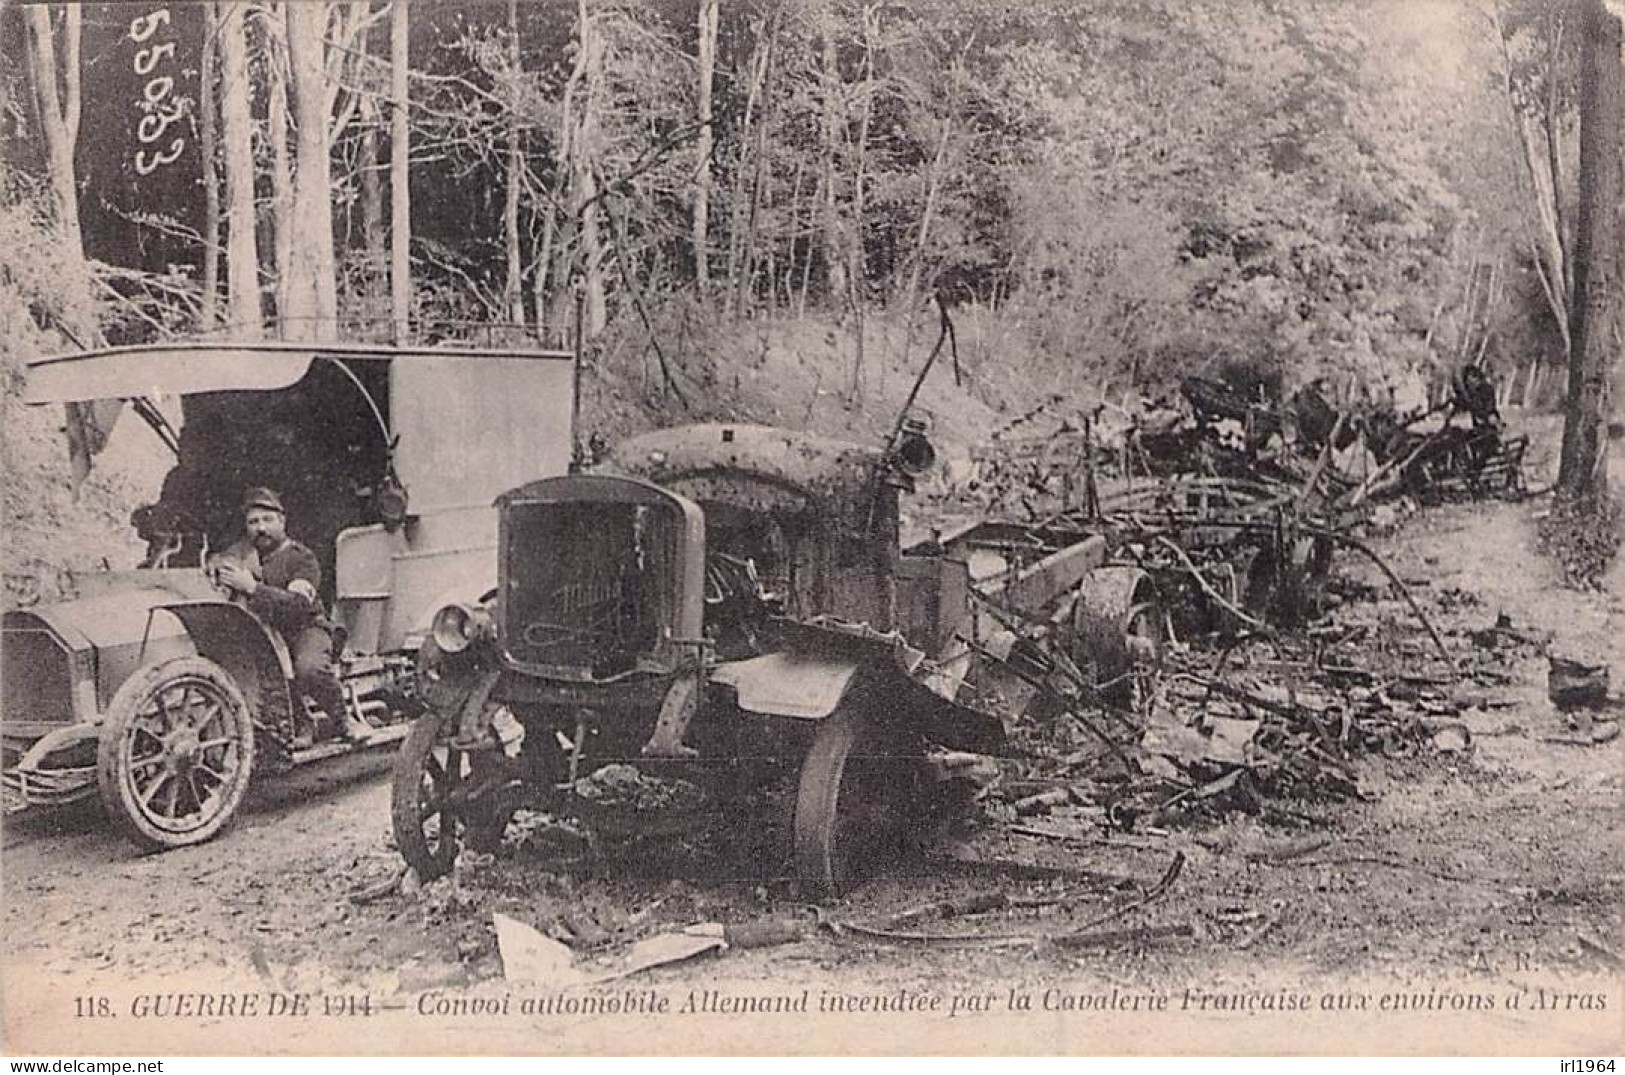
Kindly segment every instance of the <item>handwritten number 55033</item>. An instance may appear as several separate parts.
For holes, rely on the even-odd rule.
[[[159,167],[176,161],[185,149],[185,139],[181,137],[171,139],[166,149],[154,150],[147,148],[162,139],[170,126],[185,115],[187,110],[184,102],[174,101],[168,109],[161,107],[174,91],[174,77],[157,71],[161,62],[173,59],[176,46],[172,40],[137,49],[132,64],[135,74],[147,77],[138,106],[144,113],[139,120],[136,133],[142,147],[135,152],[135,171],[142,176],[149,175]],[[168,7],[132,19],[127,37],[137,44],[144,44],[162,28],[170,25],[171,17]]]

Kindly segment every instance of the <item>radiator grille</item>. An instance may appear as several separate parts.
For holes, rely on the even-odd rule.
[[[72,705],[73,683],[69,652],[50,631],[42,627],[7,624],[0,639],[0,699],[4,702],[0,713],[8,723],[72,723],[75,718]]]

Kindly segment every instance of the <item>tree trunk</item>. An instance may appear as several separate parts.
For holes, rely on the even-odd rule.
[[[944,118],[937,148],[927,175],[925,199],[904,293],[904,308],[908,315],[911,335],[920,279],[925,261],[929,235],[933,223],[942,182],[947,149],[952,128],[952,116]]]
[[[521,171],[524,165],[521,149],[521,134],[518,110],[519,106],[521,62],[518,22],[518,0],[509,0],[507,13],[509,97],[508,101],[507,152],[503,221],[506,258],[506,272],[503,303],[506,319],[517,326],[525,323],[519,226],[519,210]]]
[[[1530,126],[1530,120],[1519,105],[1513,82],[1513,61],[1506,31],[1495,16],[1492,4],[1491,18],[1502,54],[1502,82],[1512,121],[1519,137],[1521,155],[1530,184],[1530,193],[1535,211],[1536,225],[1530,244],[1536,254],[1537,271],[1547,303],[1560,330],[1565,361],[1573,346],[1570,337],[1572,278],[1561,219],[1559,176],[1551,170],[1558,160],[1549,150],[1543,153]],[[1556,78],[1556,72],[1549,72],[1549,78]]]
[[[878,33],[878,8],[865,8],[862,15],[864,34],[864,50],[862,87],[863,99],[854,168],[852,217],[848,250],[850,265],[848,272],[849,301],[855,321],[855,354],[850,385],[850,397],[855,401],[861,392],[865,361],[864,311],[861,291],[866,285],[865,218],[867,152],[873,111],[873,89],[874,43]]]
[[[267,112],[267,138],[271,153],[270,171],[272,196],[274,301],[281,333],[286,337],[293,242],[292,227],[292,168],[288,140],[289,118],[287,89],[288,73],[284,15],[280,5],[272,5],[260,22],[265,36],[265,54],[269,85]]]
[[[78,4],[63,5],[63,46],[59,64],[50,7],[42,3],[25,8],[30,42],[30,63],[39,120],[46,145],[47,165],[64,260],[71,267],[69,285],[75,293],[63,304],[67,333],[82,345],[93,346],[102,342],[93,302],[89,294],[80,223],[75,170],[75,156],[81,109],[81,10]],[[76,498],[91,469],[92,458],[105,444],[120,407],[114,402],[107,405],[66,404],[65,427]]]
[[[795,301],[795,275],[799,237],[803,228],[802,219],[802,200],[806,167],[804,157],[798,153],[786,215],[788,233],[785,254],[785,265],[782,283],[786,310],[793,308]],[[776,280],[772,286],[776,287],[780,284]]]
[[[812,274],[813,258],[813,235],[812,217],[823,200],[823,179],[816,181],[808,213],[807,237],[804,246],[804,254],[799,289],[795,305],[795,317],[800,318],[805,317],[806,308]]]
[[[700,0],[698,23],[698,89],[697,120],[701,125],[697,138],[696,151],[697,155],[692,224],[692,241],[697,291],[703,299],[709,288],[709,206],[712,174],[711,159],[714,143],[714,133],[711,126],[712,114],[712,95],[719,16],[718,0]]]
[[[409,102],[408,68],[409,18],[409,0],[394,0],[391,13],[391,189],[390,269],[391,308],[394,340],[399,344],[405,343],[410,333],[411,284],[409,255],[410,237],[409,134],[408,114]]]
[[[284,335],[293,339],[331,338],[337,328],[335,265],[331,207],[331,172],[329,156],[329,96],[326,82],[325,39],[329,5],[311,0],[292,0],[285,4],[287,52],[291,77],[297,145],[291,214],[292,253],[289,267],[288,308],[284,323]]]
[[[835,163],[837,142],[840,137],[842,120],[839,94],[841,83],[835,37],[833,12],[827,12],[822,29],[822,109],[823,143],[822,150],[824,203],[823,208],[822,233],[825,267],[826,301],[835,302],[846,292],[845,265],[840,234]]]
[[[254,172],[251,140],[253,125],[250,100],[251,91],[244,23],[244,3],[228,1],[222,9],[218,28],[222,85],[221,104],[225,172],[226,266],[228,297],[228,322],[233,334],[247,340],[260,338],[263,316],[258,276],[259,270],[254,198]]]
[[[758,122],[750,194],[741,246],[741,254],[734,311],[741,316],[747,312],[753,285],[761,206],[764,193],[771,112],[770,80],[773,68],[773,52],[777,30],[776,20],[770,24],[767,40],[762,46],[761,64],[755,95],[763,101],[762,114]]]
[[[749,213],[747,176],[755,173],[746,169],[746,147],[751,145],[766,71],[769,25],[765,17],[757,26],[757,40],[750,57],[746,85],[746,97],[737,139],[739,147],[739,162],[731,194],[729,244],[726,269],[727,289],[724,302],[725,312],[730,316],[739,311],[737,303],[743,292],[739,283],[741,275],[749,271],[740,265],[745,254]]]
[[[203,236],[203,263],[200,326],[204,333],[213,332],[218,321],[220,243],[220,198],[219,193],[217,115],[218,105],[215,81],[215,44],[219,22],[216,4],[211,0],[203,5],[204,24],[203,39],[200,49],[200,81],[199,114],[201,170],[205,201]]]
[[[550,216],[544,223],[543,248],[537,257],[548,257],[545,271],[538,274],[536,287],[545,290],[549,306],[545,317],[538,313],[538,322],[548,326],[545,338],[561,346],[567,341],[574,309],[574,297],[571,293],[571,243],[576,239],[574,224],[576,217],[573,208],[567,220],[555,224],[550,207]],[[585,94],[587,58],[583,50],[578,49],[575,62],[562,93],[553,158],[554,179],[552,205],[561,206],[573,203],[574,164],[578,102]],[[543,294],[539,291],[537,302],[543,301]]]
[[[385,338],[385,279],[388,260],[384,210],[380,129],[381,119],[375,101],[368,95],[362,99],[359,107],[362,126],[360,186],[361,192],[362,237],[365,254],[363,332],[367,338]]]
[[[1559,247],[1566,252],[1573,248],[1565,204],[1561,147],[1561,133],[1562,113],[1559,94],[1562,40],[1565,28],[1562,10],[1554,10],[1548,14],[1547,38],[1548,42],[1546,85],[1547,91],[1543,105],[1546,142],[1547,167],[1550,177],[1553,224]],[[1563,263],[1563,287],[1566,295],[1573,296],[1573,258],[1565,257]]]
[[[533,313],[538,339],[551,338],[562,341],[564,337],[549,313],[550,307],[556,241],[558,230],[558,207],[564,194],[568,171],[564,164],[562,151],[554,162],[555,176],[550,196],[544,208],[541,240],[534,251],[533,286]],[[564,110],[569,109],[567,95]]]
[[[33,83],[46,147],[49,177],[54,199],[58,229],[68,249],[81,259],[83,250],[80,224],[74,162],[78,130],[79,95],[77,29],[81,12],[77,4],[65,4],[64,43],[63,56],[59,71],[51,9],[46,3],[25,7],[30,32]],[[65,81],[65,90],[58,90],[58,78]]]
[[[1603,0],[1586,0],[1584,7],[1584,55],[1580,96],[1580,147],[1579,202],[1576,223],[1574,330],[1557,497],[1584,515],[1602,518],[1607,512],[1606,428],[1611,411],[1610,391],[1613,366],[1625,344],[1625,212],[1625,159],[1622,155],[1622,133],[1625,129],[1625,67],[1621,63],[1622,21],[1605,9]]]
[[[589,339],[601,333],[608,321],[603,276],[603,252],[599,226],[599,203],[593,156],[603,61],[602,52],[588,7],[588,0],[580,0],[578,9],[580,44],[584,65],[583,91],[575,136],[572,141],[573,204],[579,229],[579,253],[584,300],[582,334]]]

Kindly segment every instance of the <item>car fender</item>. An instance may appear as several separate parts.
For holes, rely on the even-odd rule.
[[[944,698],[889,652],[863,654],[855,649],[833,653],[816,649],[793,648],[719,665],[710,672],[710,681],[734,688],[739,708],[751,713],[819,721],[830,716],[860,681],[885,702],[886,722],[951,749],[989,753],[998,750],[1006,739],[1000,719]]]
[[[825,718],[837,708],[861,662],[847,655],[792,650],[773,652],[750,658],[718,664],[710,673],[711,682],[734,688],[740,709],[757,714],[805,719]]]
[[[228,601],[197,601],[175,603],[159,606],[181,621],[199,654],[219,665],[229,673],[248,701],[258,721],[261,714],[290,712],[292,699],[289,687],[293,672],[291,659],[285,644],[278,634],[245,607]]]

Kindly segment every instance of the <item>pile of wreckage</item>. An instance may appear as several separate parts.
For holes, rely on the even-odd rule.
[[[1065,398],[1057,396],[1009,422],[964,462],[953,495],[991,515],[1036,517],[1088,502],[1106,485],[1133,491],[1136,485],[1171,477],[1234,481],[1252,489],[1289,490],[1334,512],[1368,512],[1376,505],[1406,497],[1420,504],[1492,496],[1517,497],[1527,493],[1523,470],[1528,437],[1506,435],[1488,376],[1478,366],[1467,366],[1442,402],[1407,415],[1370,402],[1334,408],[1321,381],[1283,397],[1254,382],[1251,386],[1198,376],[1184,377],[1178,396],[1138,402],[1132,408],[1103,402],[1089,412],[1056,414]]]
[[[1049,624],[1027,625],[1025,641],[1041,658],[1025,684],[1044,720],[1016,721],[1032,765],[992,798],[998,811],[1022,818],[1058,807],[1087,811],[1109,830],[1158,823],[1178,813],[1258,808],[1263,799],[1358,794],[1353,760],[1368,753],[1390,758],[1471,749],[1461,691],[1496,674],[1491,662],[1464,669],[1408,585],[1358,534],[1393,515],[1392,502],[1426,503],[1466,496],[1521,495],[1526,437],[1504,435],[1487,379],[1470,366],[1445,404],[1403,420],[1375,408],[1335,410],[1316,385],[1274,402],[1219,381],[1189,376],[1181,385],[1182,405],[1155,406],[1130,421],[1099,408],[1087,416],[1044,421],[1058,399],[1017,418],[973,456],[971,471],[945,505],[1020,521],[1033,532],[1087,530],[1105,536],[1108,563],[1131,565],[1153,580],[1158,599],[1153,645],[1137,646],[1135,670],[1114,680],[1072,663],[1044,643]],[[1368,589],[1363,602],[1345,600],[1330,569],[1338,552],[1355,553],[1386,578],[1386,593]],[[1109,693],[1103,686],[1130,678],[1133,693]],[[1373,606],[1385,609],[1381,623],[1360,617]]]

